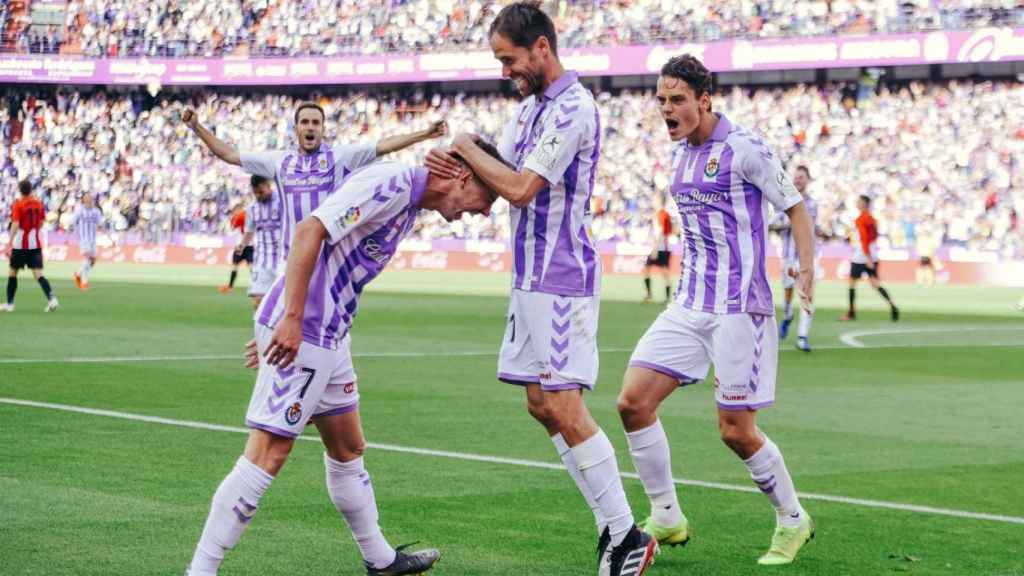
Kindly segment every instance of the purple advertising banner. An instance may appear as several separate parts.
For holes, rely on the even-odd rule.
[[[18,55],[0,55],[0,82],[17,83],[207,85],[293,85],[390,83],[500,78],[500,68],[489,51],[411,55],[233,59],[159,58],[89,59],[77,57]],[[670,56],[689,52],[701,58],[715,72],[982,62],[1024,60],[1024,28],[985,28],[972,31],[943,31],[909,34],[753,40],[728,40],[706,43],[576,49],[564,51],[562,59],[565,66],[588,76],[655,74]]]

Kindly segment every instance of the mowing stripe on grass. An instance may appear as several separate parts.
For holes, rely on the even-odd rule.
[[[195,421],[190,421],[76,406],[0,397],[0,404],[56,410],[75,413],[204,430],[248,434],[250,429]],[[1024,517],[999,515],[892,502],[812,493],[799,493],[800,498],[874,508],[878,508],[926,514],[1024,525]],[[448,458],[460,460],[554,470],[565,470],[561,464],[530,460],[385,444],[367,443],[368,447],[384,451]],[[673,479],[676,484],[720,490],[759,494],[759,490],[754,487],[687,479]],[[302,435],[299,440],[319,442],[318,436]],[[623,478],[638,479],[635,473],[622,473]]]
[[[939,333],[978,332],[1020,332],[1024,335],[1024,326],[996,326],[957,326],[910,328],[884,328],[844,332],[840,334],[839,339],[848,346],[856,348],[870,348],[891,347],[886,345],[875,345],[869,346],[861,342],[860,338],[870,336],[922,334]],[[1022,343],[991,344],[987,343],[967,344],[957,344],[956,347],[983,347],[1024,346],[1024,337]],[[943,343],[938,346],[945,346]]]

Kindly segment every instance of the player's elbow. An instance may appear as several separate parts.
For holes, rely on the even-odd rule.
[[[529,189],[525,187],[519,187],[514,189],[507,199],[513,207],[522,209],[528,206],[531,202],[535,194],[531,194]]]

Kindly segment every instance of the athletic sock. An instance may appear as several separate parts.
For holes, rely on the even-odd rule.
[[[794,316],[794,308],[791,300],[784,303],[784,320],[792,320]]]
[[[794,527],[800,525],[804,512],[799,502],[792,479],[787,469],[782,455],[779,449],[769,438],[765,437],[765,442],[761,449],[744,462],[750,472],[751,477],[761,492],[765,494],[776,511],[778,524],[787,527]]]
[[[230,274],[229,284],[228,285],[233,288],[237,277],[237,270],[232,270]]]
[[[668,440],[659,419],[654,424],[646,428],[626,434],[631,456],[645,491],[651,503],[651,515],[655,522],[664,527],[675,527],[683,518],[678,500],[675,485],[672,478],[670,450]]]
[[[38,282],[45,295],[48,300],[52,300],[53,296],[52,293],[52,289],[50,284],[44,276],[41,276],[38,278]]]
[[[227,550],[234,548],[258,509],[258,502],[271,484],[273,477],[242,456],[238,460],[233,469],[220,484],[214,495],[208,517],[191,563],[190,571],[193,576],[216,575]]]
[[[802,308],[801,309],[798,331],[798,337],[808,337],[813,319],[813,311],[808,311]]]
[[[604,432],[600,428],[595,435],[571,449],[580,471],[596,501],[600,505],[602,513],[608,525],[612,547],[621,543],[634,525],[634,519],[623,488],[613,447]]]
[[[650,298],[652,294],[651,289],[651,279],[649,278],[644,278],[643,281],[645,287],[646,295],[649,299]]]
[[[893,306],[893,303],[889,294],[885,288],[880,285],[878,289],[879,294],[883,297],[890,306]]]
[[[91,261],[87,259],[84,263],[80,271],[80,276],[83,282],[87,282],[92,266]]]
[[[595,499],[587,483],[579,469],[571,448],[568,445],[561,434],[555,434],[551,439],[561,460],[593,513],[599,536],[607,525],[602,512],[601,507]]]
[[[855,314],[855,297],[856,293],[854,288],[849,288],[848,292],[849,308],[849,315],[852,316]]]
[[[666,285],[665,290],[665,297],[666,301],[670,301],[671,299],[671,287],[668,285]]]
[[[18,278],[15,276],[9,276],[6,289],[7,304],[13,305],[18,285]]]
[[[397,554],[384,537],[378,524],[379,514],[370,477],[364,466],[364,459],[360,457],[349,462],[341,462],[333,459],[325,453],[326,482],[328,493],[337,511],[342,515],[359,547],[365,561],[375,568],[385,568],[394,562]]]

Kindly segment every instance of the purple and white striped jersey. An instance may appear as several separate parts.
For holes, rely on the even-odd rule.
[[[780,224],[786,226],[779,230],[779,235],[782,242],[782,252],[781,257],[784,262],[797,262],[799,259],[795,240],[792,234],[792,229],[789,223],[788,216],[784,213],[780,212],[776,216]],[[809,196],[804,196],[803,200],[813,226],[816,226],[817,216],[817,204],[815,200]]]
[[[297,150],[288,151],[242,152],[240,156],[242,167],[249,173],[275,180],[277,194],[280,196],[283,209],[283,247],[282,258],[286,260],[295,226],[315,210],[336,190],[353,171],[376,160],[376,143],[332,146],[321,145],[320,149],[310,154]]]
[[[268,201],[263,202],[257,201],[249,205],[246,209],[245,233],[253,233],[255,244],[253,267],[266,270],[278,270],[278,266],[282,261],[282,218],[279,198],[273,194]]]
[[[702,146],[692,146],[685,140],[675,146],[672,159],[673,173],[671,192],[679,210],[685,251],[682,264],[683,270],[676,301],[686,308],[717,314],[749,313],[773,315],[774,307],[766,270],[766,239],[769,201],[779,211],[787,210],[802,200],[779,161],[759,137],[741,127],[732,125],[724,115],[719,115],[719,121],[711,137]]]
[[[382,271],[414,224],[425,189],[428,175],[426,169],[393,162],[380,162],[356,171],[337,192],[311,214],[325,226],[329,236],[322,247],[310,282],[302,325],[303,341],[320,347],[333,349],[346,335],[356,314],[358,299],[364,287]],[[286,275],[282,275],[275,282],[256,314],[257,323],[274,328],[285,311],[284,295]]]
[[[589,234],[590,204],[600,152],[600,122],[597,108],[591,93],[577,81],[577,73],[567,71],[541,95],[528,97],[518,107],[516,119],[506,125],[498,147],[502,157],[520,170],[528,169],[543,177],[548,183],[525,208],[510,207],[513,252],[513,288],[565,296],[593,296],[600,289],[600,262]]]
[[[79,244],[85,246],[95,246],[98,226],[102,222],[103,218],[102,212],[96,207],[87,208],[80,206],[74,213],[72,221],[72,226],[77,232],[79,239]]]

